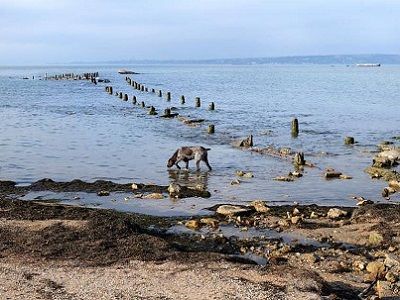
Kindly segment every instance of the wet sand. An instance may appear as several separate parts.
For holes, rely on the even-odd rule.
[[[122,185],[109,182],[86,183],[79,181],[60,183],[44,180],[25,187],[17,187],[11,182],[1,182],[0,219],[0,295],[5,299],[239,299],[358,299],[369,299],[376,294],[389,295],[387,299],[399,299],[398,278],[400,248],[400,207],[396,205],[372,204],[357,208],[340,208],[338,216],[331,216],[331,207],[307,206],[285,206],[269,207],[264,212],[247,206],[244,213],[225,215],[215,213],[212,217],[216,222],[206,226],[203,216],[192,217],[190,223],[184,218],[164,218],[102,209],[68,206],[49,201],[23,201],[16,199],[22,194],[31,190],[50,189],[62,191],[73,190],[97,192],[106,188],[110,190],[130,189],[129,185]],[[222,235],[219,229],[224,226],[243,232],[270,229],[282,236],[270,238],[259,235],[242,238]],[[186,229],[185,225],[192,228],[189,233],[183,231],[172,233],[168,229],[178,226]],[[264,257],[267,265],[257,265],[252,257]],[[155,185],[151,188],[144,186],[139,188],[151,191],[164,189]],[[364,291],[365,295],[357,296]]]

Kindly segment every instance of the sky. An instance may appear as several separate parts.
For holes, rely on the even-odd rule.
[[[400,54],[400,0],[210,0],[30,0],[0,0],[0,65],[10,65],[64,63],[79,61],[92,62],[135,59],[133,60],[154,59],[158,60],[263,57],[305,55],[357,54],[385,53],[390,54]]]

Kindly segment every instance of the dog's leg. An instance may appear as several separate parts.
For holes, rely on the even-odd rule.
[[[204,160],[205,163],[209,169],[210,172],[212,169],[212,168],[209,163],[207,158],[207,156]]]
[[[188,171],[189,167],[189,160],[186,160],[186,168]]]
[[[196,170],[199,171],[200,171],[200,160],[196,160]]]
[[[178,169],[180,170],[181,168],[178,163],[182,160],[177,160],[175,164]]]

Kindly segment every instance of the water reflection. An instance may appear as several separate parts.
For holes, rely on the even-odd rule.
[[[204,190],[208,190],[208,182],[209,172],[207,171],[194,171],[182,169],[183,170],[172,169],[168,169],[170,183],[174,183],[185,186]]]

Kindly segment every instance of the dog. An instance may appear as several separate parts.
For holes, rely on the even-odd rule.
[[[208,148],[205,148],[201,146],[191,146],[189,147],[182,147],[176,150],[175,152],[168,161],[167,166],[169,169],[175,164],[178,169],[182,169],[181,168],[178,163],[182,161],[186,162],[186,169],[190,168],[189,167],[189,161],[194,159],[196,163],[197,171],[201,170],[200,169],[200,162],[203,161],[211,172],[212,168],[208,161],[208,151],[212,149]]]

